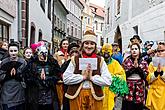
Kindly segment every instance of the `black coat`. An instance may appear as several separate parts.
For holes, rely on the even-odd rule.
[[[26,73],[26,77],[27,89],[26,94],[28,95],[27,98],[28,98],[27,100],[29,104],[37,104],[34,107],[36,108],[27,109],[30,110],[37,110],[39,105],[52,104],[55,102],[57,102],[58,105],[58,98],[56,88],[56,86],[55,86],[57,82],[60,78],[61,77],[61,73],[60,66],[58,64],[57,60],[56,60],[51,56],[49,55],[47,62],[43,62],[39,61],[37,56],[34,56],[34,58],[28,62]],[[46,78],[45,80],[41,80],[40,76],[41,70],[43,67],[45,70]],[[56,105],[54,106],[59,106],[57,105]]]
[[[6,50],[2,48],[0,48],[0,61],[1,61],[7,57],[8,55],[8,54],[7,50]]]

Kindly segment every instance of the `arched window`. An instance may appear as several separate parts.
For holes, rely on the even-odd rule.
[[[31,24],[30,37],[30,44],[36,43],[35,42],[35,26],[33,22]]]
[[[42,39],[42,31],[43,30],[39,29],[39,34],[38,41],[41,41]]]

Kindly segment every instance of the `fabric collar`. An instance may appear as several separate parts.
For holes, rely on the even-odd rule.
[[[96,58],[97,56],[97,54],[95,53],[91,53],[93,54],[89,56],[85,54],[87,53],[83,52],[82,53],[82,57],[85,58]]]

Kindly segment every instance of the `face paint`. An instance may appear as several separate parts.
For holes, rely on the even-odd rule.
[[[18,57],[18,50],[17,46],[10,46],[9,48],[9,52],[10,58],[14,60],[15,59]]]
[[[26,59],[30,59],[31,58],[33,54],[32,55],[32,50],[31,49],[27,49],[26,48],[25,53],[24,55]]]
[[[135,57],[139,56],[140,52],[140,51],[137,45],[133,45],[131,49],[131,53],[132,57]]]
[[[105,52],[103,56],[106,60],[107,59],[111,57],[110,56],[109,53],[107,53]]]
[[[38,57],[40,61],[47,61],[48,51],[48,49],[46,47],[42,46],[38,48]]]

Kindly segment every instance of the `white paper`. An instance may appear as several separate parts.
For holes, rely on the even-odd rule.
[[[86,70],[88,64],[92,65],[91,66],[91,70],[97,70],[97,58],[79,58],[79,70]]]
[[[152,60],[154,66],[157,67],[160,62],[161,67],[162,66],[165,66],[165,57],[153,57]]]

